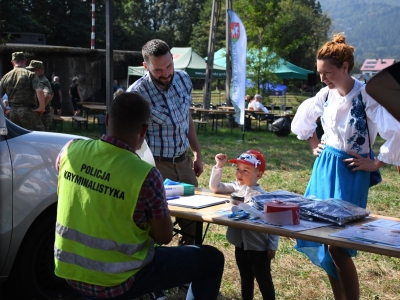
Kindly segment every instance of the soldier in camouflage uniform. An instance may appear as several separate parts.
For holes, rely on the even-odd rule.
[[[35,73],[25,69],[26,65],[26,59],[23,52],[14,52],[12,55],[12,62],[14,69],[3,76],[0,82],[0,95],[6,92],[8,96],[10,111],[10,120],[16,124],[29,130],[36,130],[43,131],[44,127],[40,117],[45,110],[45,98],[43,90],[40,86],[39,79]],[[39,102],[39,106],[38,108],[36,96]]]
[[[51,125],[52,119],[50,104],[51,100],[53,96],[53,92],[49,81],[44,75],[44,66],[42,61],[32,60],[29,66],[25,69],[32,71],[34,71],[39,78],[40,83],[40,87],[43,89],[45,97],[45,112],[41,115],[41,119],[46,131],[49,131]]]

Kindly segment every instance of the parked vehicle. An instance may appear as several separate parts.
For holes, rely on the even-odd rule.
[[[55,160],[62,147],[71,139],[84,137],[57,133],[43,132],[31,132],[16,125],[7,119],[0,108],[0,282],[3,286],[3,299],[55,299],[60,300],[77,298],[77,294],[65,281],[54,274],[54,259],[53,252],[54,246],[57,200],[57,174],[55,168]],[[146,143],[139,153],[148,161],[155,163]]]
[[[64,280],[54,275],[54,260],[53,256],[57,200],[57,176],[55,168],[55,160],[62,147],[70,140],[74,138],[85,138],[71,135],[45,132],[32,132],[18,126],[7,119],[0,108],[0,282],[4,283],[3,290],[6,299],[68,299],[76,296],[75,292],[68,286]]]

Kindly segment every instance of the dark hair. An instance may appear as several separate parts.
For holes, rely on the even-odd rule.
[[[345,38],[344,33],[338,33],[333,35],[333,40],[328,42],[318,51],[316,56],[317,60],[327,60],[338,68],[341,68],[344,62],[348,62],[348,72],[350,73],[354,66],[354,52],[355,50],[353,46],[347,44]]]
[[[142,54],[145,62],[148,63],[148,58],[151,56],[155,56],[157,57],[162,56],[168,53],[170,53],[170,49],[167,43],[161,40],[157,39],[155,39],[148,41],[142,48]]]
[[[134,134],[138,134],[140,131],[143,124],[148,124],[150,116],[150,108],[149,104],[145,98],[140,94],[136,92],[125,92],[117,95],[113,101],[111,102],[111,106],[109,116],[109,121],[111,124],[114,131],[125,134],[129,133]]]

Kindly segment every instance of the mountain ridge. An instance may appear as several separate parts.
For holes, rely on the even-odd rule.
[[[319,0],[323,11],[332,19],[332,32],[344,32],[346,36],[346,42],[355,47],[355,62],[362,63],[367,58],[393,58],[398,62],[400,59],[400,22],[399,18],[400,14],[400,0],[361,0],[346,1],[340,0]]]

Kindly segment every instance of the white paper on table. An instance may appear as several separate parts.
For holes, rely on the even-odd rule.
[[[179,199],[168,200],[168,205],[185,207],[198,209],[225,203],[230,200],[228,200],[228,199],[216,197],[199,195],[193,195],[189,196],[183,196],[179,197]]]
[[[291,231],[296,231],[294,232],[313,229],[321,227],[331,226],[333,224],[329,222],[320,222],[312,221],[300,220],[300,224],[296,225],[281,225],[267,224],[271,226],[277,227]],[[263,221],[259,219],[252,219],[248,220],[250,221],[257,224],[263,224],[265,225],[266,223]]]
[[[363,226],[352,226],[345,229],[335,233],[329,235],[336,237],[345,238],[357,241],[363,241],[373,243],[377,243],[391,246],[400,247],[400,230],[381,227]]]
[[[302,231],[316,228],[330,226],[332,225],[332,223],[326,222],[308,221],[304,220],[300,220],[300,224],[298,225],[288,225],[280,226],[281,228],[292,231]]]

